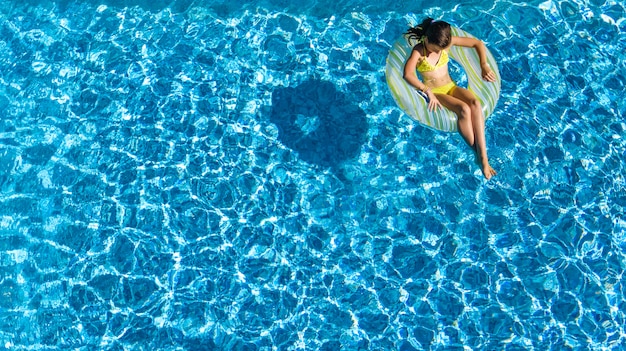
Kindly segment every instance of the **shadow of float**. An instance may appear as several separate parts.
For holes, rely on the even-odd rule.
[[[365,112],[345,95],[341,92],[330,82],[318,80],[309,80],[294,88],[278,88],[273,93],[270,120],[277,126],[279,133],[279,140],[286,146],[298,152],[300,158],[306,162],[324,167],[336,168],[344,161],[355,157],[359,154],[361,146],[365,141],[368,127]]]

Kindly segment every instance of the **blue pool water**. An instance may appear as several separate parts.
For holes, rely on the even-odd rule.
[[[604,0],[455,3],[416,1],[317,1],[297,3],[271,0],[243,4],[218,0],[201,2],[137,1],[68,2],[34,1],[0,3],[0,349],[26,350],[626,350],[625,250],[626,68],[626,17],[624,3]],[[444,19],[483,39],[499,61],[503,80],[501,100],[487,123],[488,148],[497,176],[486,183],[461,137],[418,126],[397,108],[385,83],[384,66],[389,47],[406,28],[411,13]]]

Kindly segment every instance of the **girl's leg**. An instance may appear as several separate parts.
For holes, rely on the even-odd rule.
[[[489,179],[496,174],[495,170],[490,166],[487,153],[485,133],[485,123],[481,104],[474,94],[468,90],[463,88],[457,87],[452,93],[452,95],[467,103],[469,105],[471,112],[471,119],[474,133],[475,143],[475,149],[479,158],[484,176]]]
[[[458,87],[452,92],[452,96],[442,95],[437,96],[441,103],[457,114],[458,118],[458,128],[460,133],[466,141],[475,151],[485,178],[489,179],[496,174],[495,170],[490,166],[487,154],[485,132],[485,123],[481,105],[477,98],[469,90]],[[463,103],[455,103],[455,99]],[[451,103],[450,108],[446,103]]]
[[[453,96],[467,103],[471,111],[471,122],[476,143],[475,148],[478,154],[481,159],[487,159],[486,141],[485,136],[484,118],[481,105],[479,101],[472,92],[463,88],[457,87],[452,93]]]
[[[471,116],[471,109],[469,105],[460,99],[453,96],[442,94],[435,94],[442,105],[456,114],[458,119],[457,124],[459,132],[469,146],[475,149],[475,134],[473,128]]]

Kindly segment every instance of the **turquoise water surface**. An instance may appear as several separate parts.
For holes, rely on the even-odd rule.
[[[238,3],[222,1],[0,1],[0,349],[24,350],[626,350],[625,250],[626,68],[626,10],[622,2],[600,0],[508,2],[349,1],[288,2],[272,0]],[[444,19],[482,39],[499,61],[503,94],[486,124],[488,149],[497,177],[485,182],[470,150],[459,135],[435,131],[415,123],[396,106],[384,79],[386,53],[411,21],[426,16]]]

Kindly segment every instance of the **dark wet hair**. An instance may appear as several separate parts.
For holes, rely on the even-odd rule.
[[[429,43],[444,48],[450,44],[451,38],[451,27],[449,23],[442,21],[436,21],[431,18],[426,18],[422,23],[408,30],[405,34],[407,35],[409,40],[416,40],[417,42],[421,42],[423,37],[427,38]]]

